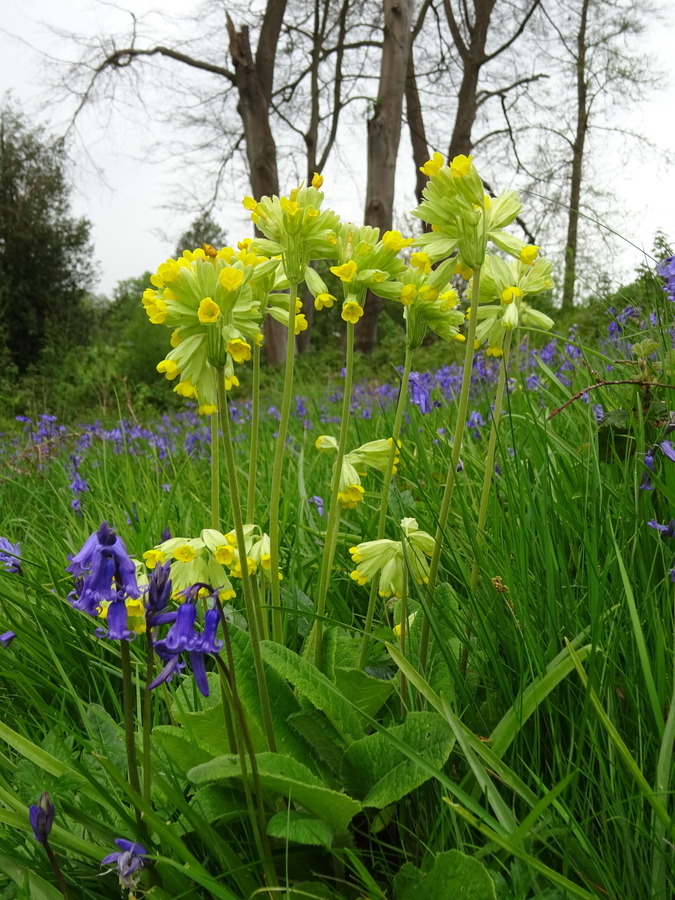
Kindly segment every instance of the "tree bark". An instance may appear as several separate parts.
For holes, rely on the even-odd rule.
[[[586,65],[588,11],[590,0],[583,0],[577,42],[576,69],[577,101],[577,119],[572,158],[567,236],[565,251],[562,302],[562,313],[568,313],[573,310],[574,302],[578,240],[579,211],[583,171],[583,160],[588,124],[588,91]]]
[[[410,47],[413,0],[384,0],[384,27],[379,88],[373,114],[368,123],[367,152],[367,186],[364,219],[365,224],[379,228],[381,234],[392,227],[396,167],[401,131],[401,121]],[[356,348],[365,353],[372,353],[376,345],[378,319],[382,301],[369,295],[364,315],[356,332]]]
[[[287,0],[270,0],[267,5],[260,34],[255,61],[251,50],[248,26],[244,26],[238,31],[227,12],[227,26],[238,93],[238,111],[242,121],[253,196],[258,199],[262,196],[279,194],[279,186],[276,145],[271,130],[269,113],[273,80],[274,62],[281,26]],[[286,329],[269,316],[265,324],[265,338],[266,358],[271,365],[279,366],[284,363],[286,354]]]

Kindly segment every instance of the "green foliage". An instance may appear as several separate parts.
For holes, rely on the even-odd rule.
[[[204,244],[209,244],[219,249],[227,244],[227,231],[214,220],[208,210],[202,210],[193,220],[188,228],[178,239],[174,256],[181,256],[184,250],[193,250],[200,247]]]
[[[37,361],[46,347],[52,344],[62,352],[70,346],[86,344],[95,316],[90,296],[95,275],[90,238],[90,222],[72,217],[69,201],[70,190],[66,175],[67,159],[62,142],[50,138],[5,100],[0,112],[0,340],[18,372],[24,372]]]

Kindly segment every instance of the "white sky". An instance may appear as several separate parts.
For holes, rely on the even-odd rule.
[[[107,112],[99,106],[78,121],[79,140],[74,144],[73,211],[92,220],[96,259],[100,262],[101,278],[96,290],[109,294],[118,281],[154,268],[173,251],[177,237],[188,225],[193,216],[175,211],[177,193],[184,204],[191,173],[180,176],[182,190],[175,188],[178,180],[168,135],[164,162],[146,160],[148,143],[159,139],[157,122],[144,121],[139,113],[113,111],[106,123]],[[122,7],[96,0],[5,0],[0,21],[0,96],[10,89],[26,113],[60,133],[73,106],[49,106],[49,79],[58,67],[50,65],[44,54],[60,59],[76,57],[76,50],[49,28],[89,35],[113,30],[127,32],[129,19]],[[608,147],[608,168],[616,182],[611,185],[625,213],[615,227],[627,239],[649,251],[656,229],[661,229],[675,244],[675,170],[660,157],[636,151],[628,167],[616,167],[621,148],[613,136],[614,146]],[[675,24],[672,16],[651,27],[644,39],[644,52],[654,56],[656,65],[665,73],[665,87],[627,117],[626,127],[643,133],[661,148],[675,152],[675,67],[673,63]],[[326,173],[326,203],[346,218],[360,221],[364,200],[363,180],[357,173],[365,169],[365,134],[354,150],[363,154],[362,160],[349,153],[350,162],[335,160]],[[231,242],[250,233],[250,223],[238,200],[249,189],[244,182],[230,187],[230,200],[223,198],[214,211],[214,217],[227,228]],[[612,267],[618,278],[629,274],[641,255],[626,243]],[[187,15],[195,6],[184,0],[162,0],[162,14]],[[156,7],[152,0],[135,0],[126,4],[139,16]],[[397,194],[412,206],[412,190],[402,185]],[[195,199],[195,210],[202,198]]]

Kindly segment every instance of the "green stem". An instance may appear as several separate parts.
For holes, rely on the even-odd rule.
[[[407,627],[408,624],[407,619],[408,615],[407,608],[407,593],[408,569],[406,564],[404,564],[403,575],[403,591],[400,603],[400,623],[401,627],[400,636],[400,648],[401,654],[405,659],[406,649]],[[404,671],[400,670],[401,715],[405,717],[407,713],[406,696],[406,677]]]
[[[474,559],[470,578],[471,591],[474,595],[478,585],[479,575],[478,548],[484,543],[484,531],[487,519],[490,488],[492,483],[497,437],[502,411],[512,333],[509,329],[505,335],[502,363],[500,368],[485,464],[485,468],[474,545]],[[471,627],[468,623],[466,631],[467,642],[462,646],[460,657],[460,669],[463,676],[466,672],[468,661],[468,643],[471,636]]]
[[[255,507],[259,429],[260,407],[260,377],[261,349],[258,344],[254,344],[252,364],[252,387],[251,400],[252,404],[249,470],[247,493],[247,505],[246,522],[255,523]]]
[[[321,663],[323,618],[325,614],[325,603],[337,544],[341,514],[338,498],[341,469],[346,450],[353,381],[354,357],[354,323],[347,322],[347,333],[344,390],[338,448],[332,476],[330,502],[328,511],[326,532],[317,599],[313,641],[314,641],[315,666],[320,669]]]
[[[427,587],[427,608],[430,613],[433,603],[435,586],[439,567],[441,551],[456,479],[456,473],[461,451],[463,434],[468,406],[474,351],[481,269],[479,267],[474,270],[471,302],[462,383],[458,405],[452,452],[435,535],[434,549],[430,563],[429,579]],[[426,614],[422,626],[420,642],[420,669],[425,670],[428,652],[430,620]]]
[[[406,342],[406,349],[403,369],[392,433],[392,444],[386,469],[379,504],[379,513],[376,540],[384,539],[388,506],[388,499],[400,434],[408,393],[408,386],[414,350]],[[364,668],[371,634],[377,597],[377,583],[375,578],[371,584],[359,662],[359,668]]]
[[[219,459],[219,448],[218,415],[212,415],[211,417],[211,527],[215,530],[220,531],[220,482]],[[217,373],[214,372],[214,377],[217,378]]]
[[[236,467],[233,450],[226,393],[224,383],[224,369],[220,366],[217,370],[218,403],[224,446],[226,465],[230,490],[231,510],[241,569],[241,579],[257,682],[260,699],[264,729],[270,751],[276,752],[276,748],[269,696],[260,646],[259,613],[254,604],[247,561],[246,547],[238,488]]]
[[[226,666],[220,657],[216,656],[237,721],[236,737],[238,744],[238,751],[249,813],[256,838],[256,842],[269,885],[276,886],[278,882],[273,864],[270,847],[266,832],[266,819],[263,804],[263,796],[255,752],[243,706],[237,690],[235,666],[228,626],[221,603],[217,600],[217,608],[219,613],[228,662]],[[251,775],[256,803],[255,810],[251,802],[246,773],[244,751],[248,755],[251,766]]]
[[[123,703],[125,742],[128,766],[129,783],[135,792],[140,795],[141,791],[138,772],[135,739],[134,702],[134,697],[131,666],[130,649],[127,641],[121,639],[121,662],[123,686]],[[138,824],[141,825],[141,814],[135,807],[135,813]]]
[[[143,738],[143,798],[147,804],[151,804],[151,780],[152,776],[151,757],[152,706],[152,693],[148,688],[153,679],[154,661],[154,650],[151,629],[148,629],[146,636],[146,688],[143,698],[142,718]]]
[[[283,643],[283,624],[281,612],[281,601],[279,579],[279,512],[285,447],[289,421],[293,381],[295,346],[294,320],[295,316],[295,300],[299,283],[292,280],[289,285],[289,318],[284,386],[279,425],[276,441],[270,500],[269,530],[270,546],[270,567],[272,622],[272,636],[276,642]]]
[[[44,838],[44,846],[53,872],[59,886],[59,889],[65,899],[65,900],[69,900],[70,894],[64,878],[55,855],[46,837]]]
[[[673,746],[675,742],[675,651],[673,657],[673,684],[671,700],[657,761],[654,793],[667,809],[670,787],[670,776],[673,754]],[[671,846],[666,839],[666,829],[663,823],[654,815],[652,820],[654,853],[652,864],[652,896],[658,900],[667,900],[668,896],[667,879],[667,858],[672,852]]]

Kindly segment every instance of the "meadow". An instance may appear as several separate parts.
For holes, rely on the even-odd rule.
[[[483,219],[456,194],[450,215],[468,224],[448,251],[450,223],[435,227],[423,247],[438,267],[400,259],[400,240],[320,220],[318,185],[277,201],[248,204],[268,224],[266,239],[220,256],[197,250],[160,268],[144,301],[151,323],[185,329],[158,370],[182,380],[185,411],[76,425],[46,413],[22,417],[1,437],[0,590],[0,896],[4,898],[214,897],[232,900],[257,896],[335,900],[671,898],[673,881],[674,601],[675,416],[669,411],[675,363],[672,300],[654,273],[644,304],[598,310],[600,339],[585,339],[576,327],[560,335],[523,300],[538,254],[498,237],[516,262],[490,262],[478,245],[489,211],[470,182],[465,190]],[[304,323],[296,308],[298,241],[322,240],[337,233],[336,276],[344,283],[345,366],[318,389],[293,378],[293,337]],[[406,344],[387,381],[354,378],[353,337],[367,286],[399,304],[406,320]],[[289,353],[284,386],[270,399],[260,387],[256,289],[288,329]],[[425,339],[430,329],[451,343],[453,362],[428,371]],[[187,278],[213,278],[223,287],[181,311]],[[240,363],[254,370],[251,392],[229,399]],[[223,341],[195,363],[195,335],[206,345],[227,315]],[[307,276],[318,310],[335,302],[318,275]],[[458,247],[469,286],[455,294],[457,260],[441,261]],[[430,190],[448,189],[443,169],[429,162]],[[475,172],[469,163],[454,179],[464,186]],[[283,276],[268,263],[281,252]],[[356,292],[354,272],[368,272]]]

